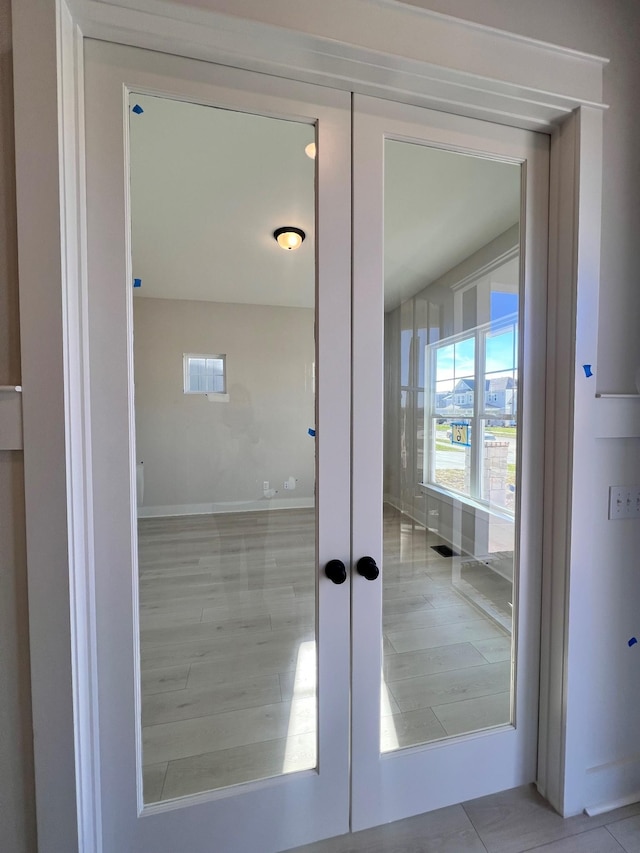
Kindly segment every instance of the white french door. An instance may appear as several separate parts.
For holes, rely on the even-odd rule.
[[[352,827],[360,829],[533,781],[536,774],[544,396],[548,142],[544,136],[366,97],[354,96],[353,561],[371,555],[383,570],[373,582],[354,571],[352,617]],[[452,547],[453,556],[441,558],[432,548],[442,541]],[[464,298],[465,312],[455,310]]]
[[[308,85],[107,43],[86,41],[85,63],[88,330],[102,820],[104,851],[279,851],[521,784],[535,779],[540,595],[542,406],[544,382],[547,144],[539,135],[355,95]],[[420,156],[434,152],[497,168],[501,175],[467,173],[453,160],[451,195],[483,181],[502,190],[508,210],[474,231],[459,202],[458,246],[415,222],[414,245],[450,243],[451,265],[396,285],[402,268],[422,263],[402,234],[402,214],[412,213],[407,186],[420,187]],[[285,227],[301,231],[301,248],[284,252],[273,238]],[[483,271],[446,278],[445,273],[477,253]],[[468,409],[455,403],[459,378],[478,390]],[[473,369],[456,374],[455,352],[473,349]],[[464,448],[447,435],[458,422],[467,428]],[[453,373],[441,373],[449,347],[454,354]],[[449,544],[456,556],[442,558],[430,549]],[[450,173],[438,162],[423,175]]]
[[[315,571],[333,559],[349,564],[350,542],[350,146],[350,95],[164,55],[88,41],[86,45],[86,123],[89,341],[102,810],[104,852],[276,851],[349,830],[349,590]],[[283,251],[272,237],[278,226],[301,226],[307,231],[299,274],[291,270],[298,258]],[[234,214],[246,174],[254,181],[253,201]],[[295,551],[283,544],[279,529],[291,517]],[[287,504],[283,481],[292,475],[297,503]],[[303,150],[312,140],[322,152],[314,162]],[[195,203],[201,205],[198,216],[184,223]]]

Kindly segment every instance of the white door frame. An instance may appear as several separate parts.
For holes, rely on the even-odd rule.
[[[93,614],[91,487],[87,384],[82,38],[92,37],[199,58],[545,132],[551,134],[551,180],[542,639],[538,788],[563,815],[575,814],[584,807],[586,760],[579,691],[570,677],[572,657],[570,622],[572,574],[590,561],[591,501],[578,460],[591,452],[600,402],[581,365],[596,362],[602,165],[602,73],[605,60],[444,16],[391,0],[324,0],[292,12],[289,0],[247,0],[244,18],[234,17],[232,0],[208,0],[209,10],[161,0],[13,0],[13,32],[25,476],[32,688],[39,853],[100,851],[100,807]]]

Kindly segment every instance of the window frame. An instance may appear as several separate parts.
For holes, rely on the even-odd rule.
[[[227,358],[226,354],[199,353],[189,352],[183,353],[183,394],[189,396],[206,396],[210,399],[216,399],[224,402],[229,401],[227,377]],[[207,390],[194,390],[190,388],[190,383],[189,360],[197,358],[222,361],[223,366],[222,370],[223,386],[223,391]]]
[[[439,420],[450,422],[457,419],[468,423],[476,437],[484,422],[490,420],[487,408],[488,396],[486,384],[490,376],[496,372],[486,370],[486,340],[489,335],[509,328],[513,330],[516,342],[519,333],[520,319],[518,312],[446,337],[425,346],[425,371],[430,385],[425,391],[424,404],[425,408],[424,419],[425,425],[429,422],[429,429],[424,429],[423,486],[438,489],[464,500],[489,507],[490,503],[482,494],[483,472],[483,456],[477,441],[472,441],[468,451],[470,455],[470,478],[468,491],[457,490],[436,482],[436,425]],[[436,405],[437,384],[436,379],[437,350],[469,339],[474,339],[474,394],[472,411],[468,414],[454,411],[448,414],[438,411]],[[517,344],[513,350],[514,362],[510,370],[518,377],[519,371]],[[509,420],[517,420],[517,378],[511,405],[516,407]],[[456,384],[467,377],[456,377],[454,366],[452,394],[454,400]],[[500,508],[508,513],[513,512],[506,508]]]

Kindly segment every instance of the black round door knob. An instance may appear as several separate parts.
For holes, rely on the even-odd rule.
[[[325,567],[325,574],[334,584],[341,584],[346,581],[347,575],[345,564],[339,560],[335,559],[328,562]]]
[[[375,580],[379,575],[379,569],[374,559],[368,555],[359,559],[357,565],[357,570],[359,574],[368,580]]]

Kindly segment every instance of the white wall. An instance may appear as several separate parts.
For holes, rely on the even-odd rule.
[[[144,498],[140,515],[158,515],[214,511],[231,511],[312,505],[314,495],[315,442],[308,434],[309,427],[315,427],[313,377],[314,347],[314,312],[310,309],[149,298],[134,298],[134,350],[137,439],[137,459],[144,465]],[[183,353],[226,354],[228,402],[210,402],[206,396],[183,394]],[[264,480],[278,493],[269,499],[264,497]],[[295,490],[285,490],[282,486],[291,476],[297,481]]]

